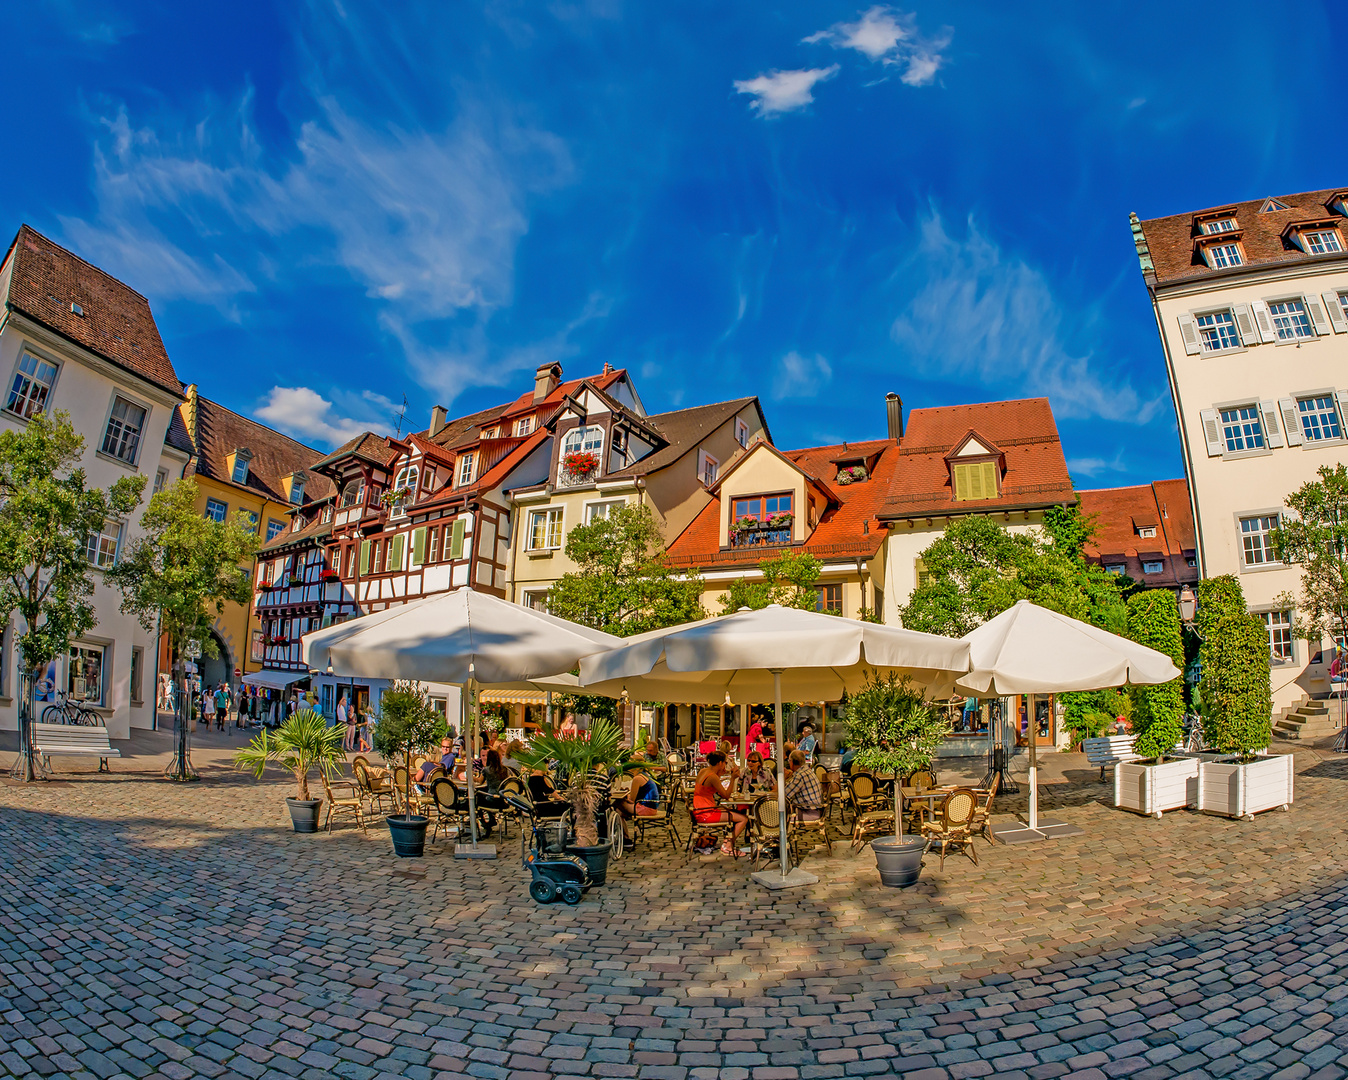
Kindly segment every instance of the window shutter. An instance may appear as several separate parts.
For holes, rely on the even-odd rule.
[[[1250,306],[1262,341],[1266,343],[1273,343],[1277,341],[1277,336],[1272,324],[1267,305],[1262,301],[1253,301]]]
[[[412,567],[419,567],[425,562],[426,540],[426,528],[418,528],[412,532]]]
[[[1249,304],[1238,304],[1233,306],[1233,312],[1242,344],[1250,345],[1258,342],[1259,336]]]
[[[1293,446],[1302,444],[1303,440],[1298,407],[1295,398],[1281,398],[1278,403],[1283,422],[1287,445]]]
[[[990,499],[996,498],[998,494],[997,475],[997,466],[995,462],[983,462],[981,468],[983,487],[983,498]]]
[[[1338,405],[1341,432],[1348,423],[1348,390],[1340,390],[1335,392]]]
[[[1220,427],[1216,410],[1206,409],[1199,412],[1207,446],[1208,455],[1219,457],[1225,452],[1225,446]]]
[[[1305,299],[1306,307],[1317,334],[1323,336],[1331,334],[1331,328],[1319,298],[1308,295]]]
[[[1178,320],[1186,354],[1195,355],[1202,353],[1202,346],[1194,316],[1186,313],[1178,315]]]
[[[963,501],[969,499],[969,487],[968,464],[955,464],[952,471],[954,491],[954,497],[956,501]]]
[[[1259,408],[1265,440],[1265,445],[1271,448],[1278,448],[1284,445],[1283,437],[1280,428],[1275,401],[1260,401]]]
[[[1323,293],[1322,297],[1328,317],[1334,331],[1338,333],[1348,332],[1348,317],[1345,317],[1344,311],[1337,292],[1332,290]]]
[[[371,541],[365,540],[361,542],[360,555],[360,572],[363,574],[368,574],[370,565]]]
[[[452,534],[451,559],[461,559],[463,555],[466,521],[462,516],[454,521]]]
[[[389,564],[387,568],[390,572],[402,569],[405,535],[400,533],[392,538],[389,555]]]

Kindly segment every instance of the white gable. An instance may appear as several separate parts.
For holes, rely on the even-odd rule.
[[[959,457],[984,456],[991,454],[992,450],[981,442],[976,437],[969,439],[965,446],[955,455]]]

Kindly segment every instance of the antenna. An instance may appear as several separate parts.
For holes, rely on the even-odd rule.
[[[402,408],[399,414],[395,431],[396,437],[401,437],[401,426],[404,421],[409,402],[408,401],[404,392],[402,400]]]

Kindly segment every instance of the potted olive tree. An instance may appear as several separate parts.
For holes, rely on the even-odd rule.
[[[559,775],[566,777],[561,792],[571,804],[574,820],[575,842],[567,847],[567,852],[585,859],[593,884],[601,885],[605,883],[612,837],[607,843],[600,844],[597,816],[601,808],[596,769],[607,772],[621,764],[628,756],[622,746],[622,729],[618,724],[604,717],[593,717],[588,732],[581,732],[574,736],[563,736],[543,729],[533,739],[529,747],[517,756],[527,768],[545,768],[549,762],[555,763]]]
[[[318,768],[329,777],[335,776],[345,759],[342,743],[343,731],[328,727],[325,718],[312,710],[304,709],[296,712],[274,731],[263,728],[252,742],[236,751],[235,766],[261,779],[268,764],[274,762],[292,773],[296,782],[296,795],[286,799],[295,833],[312,833],[317,831],[321,799],[310,799],[308,780],[312,770]]]
[[[909,679],[890,674],[882,678],[872,672],[865,686],[850,698],[846,706],[847,744],[857,750],[852,766],[873,773],[892,773],[895,778],[895,836],[874,839],[871,843],[883,885],[905,888],[917,882],[926,845],[925,840],[904,838],[900,784],[904,775],[929,767],[940,744],[950,730],[949,719],[922,696]]]
[[[373,739],[374,746],[387,762],[402,761],[406,769],[403,788],[404,813],[385,816],[396,854],[403,857],[418,857],[423,854],[428,817],[411,813],[410,795],[413,753],[432,753],[447,731],[445,718],[435,710],[419,682],[398,681],[382,694]]]

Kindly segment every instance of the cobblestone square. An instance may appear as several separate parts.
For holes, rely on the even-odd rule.
[[[430,844],[424,860],[396,860],[381,820],[365,836],[348,824],[321,836],[293,835],[282,800],[289,786],[278,773],[259,783],[228,768],[230,736],[204,736],[194,754],[203,781],[179,786],[160,779],[169,737],[139,732],[107,775],[67,760],[48,784],[0,787],[3,892],[0,903],[0,1076],[119,1077],[621,1077],[738,1080],[894,1075],[929,1080],[981,1077],[1341,1077],[1348,1073],[1348,840],[1345,835],[1348,758],[1299,745],[1294,809],[1244,823],[1179,811],[1156,821],[1117,811],[1082,755],[1046,755],[1042,806],[1085,829],[1083,835],[1022,847],[979,845],[979,866],[960,855],[927,859],[920,886],[907,891],[881,889],[869,849],[853,857],[844,842],[805,861],[822,879],[813,887],[773,895],[752,882],[746,859],[686,857],[654,836],[577,907],[534,905],[513,830],[495,862],[454,860],[450,843]],[[998,802],[999,818],[1024,807],[1024,792]]]

